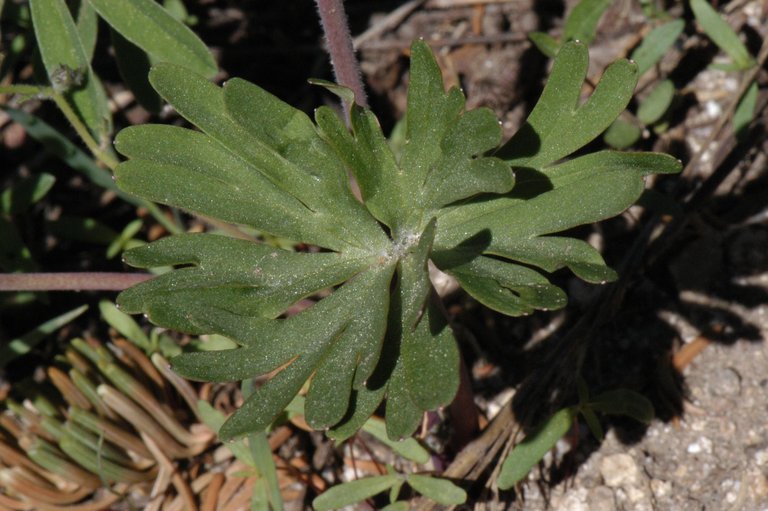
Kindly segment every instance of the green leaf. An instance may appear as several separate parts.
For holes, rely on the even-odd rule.
[[[527,476],[530,471],[544,456],[570,429],[573,421],[573,412],[569,407],[555,413],[535,432],[530,434],[519,444],[515,446],[503,464],[497,480],[498,488],[503,489],[509,489]]]
[[[657,64],[678,38],[684,28],[685,24],[684,20],[678,19],[661,25],[656,27],[644,37],[639,46],[633,50],[630,58],[638,65],[638,73],[640,76]]]
[[[411,330],[405,330],[408,326],[403,323],[403,329],[401,359],[403,363],[405,385],[410,398],[420,410],[430,410],[449,403],[457,391],[459,383],[458,376],[459,354],[452,331],[443,315],[433,301],[429,301],[417,326]]]
[[[411,474],[406,476],[406,481],[412,488],[431,500],[443,505],[456,505],[463,504],[467,498],[466,491],[447,480],[423,475]]]
[[[235,78],[221,88],[182,67],[163,63],[153,68],[149,80],[157,92],[200,131],[148,124],[122,130],[115,145],[128,159],[115,171],[119,186],[131,193],[311,246],[301,254],[256,242],[205,234],[176,236],[125,252],[126,263],[146,269],[173,266],[172,270],[122,293],[117,302],[127,313],[144,313],[156,324],[194,334],[214,334],[232,339],[237,348],[185,353],[171,360],[174,368],[185,377],[208,381],[249,380],[256,376],[271,375],[221,427],[222,439],[237,438],[266,429],[309,381],[304,411],[307,422],[338,441],[348,438],[384,403],[387,438],[406,438],[418,427],[425,411],[450,404],[458,387],[459,352],[452,331],[436,300],[429,276],[429,261],[454,274],[472,295],[511,315],[564,304],[565,295],[532,267],[551,272],[566,266],[588,281],[601,282],[616,278],[597,251],[583,241],[554,235],[564,230],[619,214],[642,193],[644,174],[679,171],[679,162],[663,155],[601,152],[559,162],[600,134],[627,104],[636,81],[635,67],[624,60],[608,69],[591,99],[577,106],[588,60],[585,46],[567,43],[557,56],[553,78],[525,128],[542,142],[489,156],[502,137],[499,125],[488,109],[465,111],[465,99],[458,89],[445,90],[440,70],[425,42],[413,44],[406,118],[393,143],[387,142],[373,113],[356,105],[350,109],[350,128],[327,106],[316,110],[315,121],[256,86]],[[352,193],[348,172],[354,174],[363,201]],[[297,312],[299,301],[309,298],[315,302]],[[511,154],[515,172],[501,157]]]
[[[733,128],[738,140],[742,141],[746,138],[747,130],[754,117],[757,102],[758,92],[758,86],[757,82],[752,82],[740,99],[735,110],[733,118]]]
[[[554,58],[561,46],[559,42],[553,37],[546,33],[535,31],[529,33],[528,37],[539,50],[546,56],[550,58]]]
[[[370,434],[395,452],[399,455],[407,459],[420,464],[425,464],[429,462],[430,458],[429,452],[415,439],[409,438],[399,441],[390,440],[386,433],[386,428],[385,424],[382,420],[375,418],[371,418],[362,426],[362,430]]]
[[[638,77],[636,64],[624,59],[616,61],[607,68],[591,97],[584,104],[579,104],[582,86],[588,69],[588,51],[585,45],[575,42],[564,44],[558,53],[548,81],[536,106],[521,129],[498,151],[497,155],[509,160],[514,167],[542,168],[576,151],[601,134],[626,107],[633,94]]]
[[[40,200],[50,191],[56,180],[53,175],[45,173],[40,174],[24,178],[12,186],[3,191],[0,197],[0,210],[7,215],[13,215],[21,213]]]
[[[91,69],[88,55],[79,36],[75,23],[64,1],[60,0],[30,0],[30,7],[36,38],[42,59],[50,81],[55,90],[63,93],[97,141],[108,135],[111,118],[103,89],[96,76]]]
[[[447,210],[439,219],[433,259],[442,270],[455,275],[477,299],[509,314],[523,314],[537,307],[555,307],[564,305],[564,296],[528,268],[514,266],[495,259],[481,259],[477,256],[482,253],[540,267],[548,271],[567,266],[588,280],[598,282],[610,280],[616,275],[605,270],[600,255],[581,242],[546,235],[616,215],[633,203],[643,191],[643,175],[654,172],[679,172],[680,162],[666,155],[639,153],[621,153],[605,151],[587,155],[538,171],[519,171],[517,190],[508,196],[469,203]]]
[[[307,80],[310,84],[319,86],[336,95],[346,107],[351,109],[355,102],[355,94],[353,90],[348,87],[342,86],[326,80],[314,78]]]
[[[658,84],[640,104],[637,111],[637,116],[640,121],[647,125],[653,124],[659,121],[667,112],[676,94],[676,90],[673,83],[669,80],[663,80]]]
[[[477,257],[469,263],[452,268],[442,267],[457,279],[462,288],[484,305],[505,314],[515,316],[529,314],[535,309],[555,309],[563,307],[566,303],[566,296],[561,289],[549,283],[547,279],[537,272],[528,268],[488,257]]]
[[[253,328],[261,327],[260,318],[276,318],[295,302],[320,290],[343,282],[370,265],[372,259],[364,257],[349,257],[335,253],[297,253],[249,241],[208,234],[187,234],[164,239],[126,253],[124,259],[130,265],[143,268],[183,265],[187,267],[155,278],[121,293],[118,302],[128,314],[146,310],[151,318],[155,311],[164,315],[174,314],[177,304],[165,301],[178,297],[201,303],[208,301],[219,310],[242,315],[255,314]],[[255,336],[248,333],[249,326],[242,324],[232,334],[247,343]],[[179,309],[177,320],[194,330],[194,323]],[[211,312],[211,319],[204,318],[199,321],[211,321],[225,312]]]
[[[645,424],[650,424],[654,417],[654,411],[653,406],[650,401],[646,397],[639,393],[628,389],[616,389],[618,390],[608,391],[592,398],[589,404],[589,408],[603,413],[617,415],[625,415]]]
[[[616,119],[608,128],[603,135],[603,139],[607,145],[615,149],[625,149],[631,147],[641,138],[642,132],[641,128],[635,123],[621,119]]]
[[[118,184],[133,193],[234,223],[243,223],[278,236],[338,250],[345,247],[384,247],[385,237],[380,227],[355,199],[349,189],[345,169],[316,133],[308,117],[265,92],[240,80],[230,80],[225,91],[181,67],[164,64],[153,68],[150,80],[159,93],[183,115],[202,128],[206,135],[175,127],[150,125],[138,126],[121,132],[116,139],[117,150],[133,159],[120,165],[116,173]],[[200,195],[200,189],[208,189],[209,196]],[[229,114],[227,104],[235,111]]]
[[[104,20],[129,41],[149,54],[160,62],[168,62],[184,66],[190,70],[208,77],[215,75],[218,70],[215,60],[205,44],[186,26],[153,0],[88,0]]]
[[[79,36],[89,62],[93,60],[93,56],[95,51],[98,35],[98,16],[88,0],[79,0],[79,4],[76,17],[76,24]]]
[[[595,36],[598,23],[600,19],[611,3],[611,0],[581,0],[573,9],[566,19],[563,31],[563,41],[575,40],[580,41],[586,44],[590,44]]]
[[[381,509],[380,511],[408,511],[410,507],[410,503],[406,501],[398,501],[400,502],[395,502],[388,505]]]
[[[588,407],[586,407],[579,410],[585,420],[590,431],[597,441],[601,443],[604,438],[604,431],[600,422],[598,418],[592,409]]]
[[[41,324],[31,331],[0,346],[0,367],[4,367],[10,362],[16,358],[30,352],[38,343],[63,326],[69,323],[82,314],[88,309],[88,305],[83,305],[51,319]]]
[[[729,55],[738,69],[747,69],[755,65],[755,61],[739,38],[735,31],[729,25],[706,0],[690,0],[690,5],[696,19],[703,30],[714,43]]]
[[[387,490],[395,484],[402,478],[399,474],[388,474],[386,475],[364,478],[338,485],[330,488],[313,500],[312,506],[315,511],[328,511],[340,509],[346,506],[351,505],[374,496]]]

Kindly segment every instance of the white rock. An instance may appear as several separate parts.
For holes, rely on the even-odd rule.
[[[620,453],[604,457],[600,464],[600,472],[606,485],[614,488],[622,486],[637,486],[642,479],[639,467],[635,461],[630,455],[624,453]]]
[[[652,479],[650,482],[650,486],[654,496],[658,499],[665,497],[671,494],[672,490],[672,483],[668,481],[664,481],[659,479]]]

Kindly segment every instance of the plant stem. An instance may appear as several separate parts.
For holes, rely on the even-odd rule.
[[[0,291],[121,291],[127,288],[145,281],[154,276],[147,273],[89,272],[80,272],[70,273],[64,272],[62,273],[0,273]]]
[[[367,101],[361,77],[359,65],[354,53],[353,44],[342,0],[315,0],[318,10],[336,80],[338,84],[349,88],[354,92],[356,104],[362,107],[367,107]],[[345,112],[348,107],[344,104]]]
[[[31,96],[42,95],[46,97],[46,98],[51,96],[52,90],[50,87],[21,84],[19,85],[10,85],[0,86],[0,94],[17,94],[25,96]]]
[[[53,91],[51,97],[62,112],[93,155],[100,161],[106,165],[110,170],[114,171],[119,162],[115,157],[102,149],[63,95]]]

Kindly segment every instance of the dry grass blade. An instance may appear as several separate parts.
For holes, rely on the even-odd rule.
[[[179,500],[188,511],[197,511],[197,506],[192,492],[189,486],[186,482],[179,474],[176,468],[155,442],[148,436],[142,433],[142,438],[145,442],[148,448],[157,461],[162,471],[170,475],[170,478],[179,495],[168,508],[173,509],[175,501]]]
[[[146,377],[156,385],[160,389],[165,389],[167,384],[165,380],[145,354],[132,343],[124,339],[118,338],[113,341],[113,344],[128,357],[135,362],[140,369],[140,373],[142,377]]]
[[[67,403],[73,406],[77,406],[86,410],[91,408],[91,404],[87,397],[83,394],[64,372],[54,366],[48,368],[47,374],[49,379],[57,388]]]
[[[131,400],[123,394],[112,387],[102,384],[97,389],[107,405],[133,426],[138,431],[145,433],[156,442],[163,446],[164,450],[173,458],[180,458],[192,456],[201,453],[205,446],[201,443],[194,449],[182,446],[148,414]]]
[[[225,476],[221,473],[215,473],[211,479],[210,483],[203,494],[203,501],[201,507],[201,511],[216,511],[220,491],[225,481]]]
[[[182,378],[171,370],[169,362],[159,353],[154,353],[151,358],[152,363],[162,375],[179,393],[196,416],[197,420],[202,422],[199,412],[197,404],[199,397],[188,381]]]
[[[125,430],[111,422],[97,417],[81,409],[74,408],[70,410],[70,418],[74,421],[79,423],[93,431],[98,431],[103,433],[105,439],[123,447],[129,452],[137,456],[148,460],[152,458],[151,454],[145,445],[132,433]]]
[[[7,496],[0,494],[0,511],[11,510],[22,511],[33,510],[32,503],[19,501]]]
[[[100,364],[100,368],[105,374],[125,396],[131,396],[134,402],[143,408],[166,431],[181,444],[187,446],[202,445],[208,442],[213,436],[212,432],[200,435],[193,435],[165,410],[151,393],[147,389],[128,374],[114,364]],[[128,417],[122,416],[130,421]]]
[[[0,511],[7,509],[17,510],[85,511],[110,508],[119,499],[127,499],[129,506],[152,510],[195,509],[203,502],[202,494],[213,479],[213,474],[206,472],[199,476],[205,463],[218,463],[210,456],[195,458],[210,446],[215,437],[212,431],[201,423],[190,423],[190,411],[197,415],[198,394],[190,384],[167,370],[168,362],[159,354],[152,360],[125,340],[115,340],[112,354],[96,341],[73,340],[72,347],[60,361],[71,366],[69,373],[59,366],[46,369],[48,377],[60,394],[56,396],[38,394],[20,404],[6,394],[2,400],[7,409],[0,416],[0,494],[7,497],[0,502]],[[217,477],[210,501],[217,501],[225,482],[218,478],[237,479],[233,492],[242,486],[243,478],[230,474]],[[174,459],[185,459],[187,469],[181,473],[175,465]],[[222,461],[225,467],[232,465],[232,459]],[[167,398],[167,404],[160,402],[156,396]],[[183,402],[189,407],[172,408]],[[285,432],[279,436],[284,442]]]

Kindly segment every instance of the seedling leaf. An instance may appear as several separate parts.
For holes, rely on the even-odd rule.
[[[560,47],[560,43],[555,38],[544,32],[535,31],[528,34],[529,38],[539,50],[546,56],[553,59],[556,55]]]
[[[654,417],[654,411],[653,406],[649,400],[641,394],[627,389],[616,389],[618,390],[608,391],[594,397],[589,404],[589,407],[596,411],[608,414],[621,415],[625,415],[645,424],[650,424]]]
[[[747,69],[755,65],[755,61],[739,38],[735,31],[729,25],[706,0],[691,0],[690,5],[696,19],[701,27],[710,39],[719,47],[730,56],[737,69]]]
[[[424,496],[442,505],[455,505],[462,504],[467,500],[467,495],[465,491],[450,481],[425,475],[412,474],[407,476],[407,482],[412,488],[420,493]]]
[[[409,460],[422,464],[427,463],[430,459],[430,454],[416,439],[409,438],[399,441],[390,440],[386,433],[386,427],[384,422],[376,418],[371,418],[363,425],[362,429],[368,433],[400,455]]]
[[[754,117],[757,102],[758,92],[758,86],[757,82],[752,82],[740,99],[733,116],[733,128],[738,140],[742,142],[746,135],[747,129]]]
[[[555,413],[535,432],[527,436],[521,443],[514,447],[511,453],[503,463],[497,482],[500,489],[510,489],[527,475],[533,466],[541,460],[544,456],[569,430],[573,421],[573,412],[569,407]]]
[[[654,28],[646,35],[641,43],[631,54],[631,59],[638,65],[638,74],[642,75],[656,64],[665,55],[668,50],[674,43],[684,28],[685,23],[682,19],[669,22]]]
[[[611,3],[611,0],[582,0],[573,9],[567,18],[564,27],[563,39],[566,41],[573,40],[577,40],[587,44],[591,43],[595,36],[598,23],[600,19]]]
[[[401,476],[398,474],[388,474],[386,475],[370,477],[360,479],[335,486],[327,490],[315,499],[312,504],[315,511],[329,511],[339,509],[374,496],[389,489],[400,480]]]
[[[617,119],[607,129],[603,136],[605,143],[615,149],[625,149],[635,144],[640,138],[642,134],[641,128],[634,123],[623,119]]]
[[[665,115],[673,101],[676,91],[673,83],[669,80],[663,80],[656,86],[639,106],[637,112],[637,116],[640,121],[647,125],[653,124],[657,122]]]

